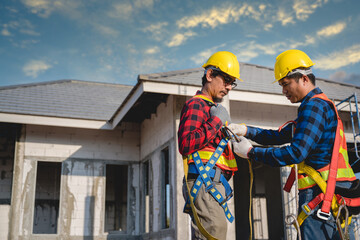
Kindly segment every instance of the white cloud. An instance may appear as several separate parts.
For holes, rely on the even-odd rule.
[[[44,61],[40,60],[32,60],[30,61],[24,65],[23,69],[22,69],[26,76],[29,76],[35,78],[41,73],[42,73],[51,68],[52,66]]]
[[[69,16],[74,17],[78,14],[77,9],[80,3],[80,1],[67,0],[21,0],[24,5],[29,8],[31,12],[41,17],[46,18],[50,16],[52,12],[56,11],[60,11],[68,13]]]
[[[328,0],[295,0],[294,4],[293,5],[293,9],[295,12],[297,19],[304,21],[307,20],[308,17],[315,12],[315,10],[328,2]]]
[[[11,34],[8,30],[7,27],[4,27],[1,32],[1,35],[4,36],[11,36]]]
[[[321,37],[327,37],[339,34],[340,33],[346,28],[346,23],[344,22],[339,22],[337,23],[323,28],[317,32],[317,35]]]
[[[201,52],[194,55],[190,58],[195,64],[200,65],[200,66],[206,62],[206,61],[212,54],[216,52],[221,48],[225,46],[225,44],[220,44],[222,45],[211,47],[213,48],[209,48]]]
[[[31,12],[38,15],[42,17],[48,17],[54,9],[54,8],[49,0],[22,0],[23,4],[31,9]]]
[[[332,70],[336,69],[360,62],[360,44],[357,44],[340,51],[334,52],[326,56],[323,56],[316,59],[314,59],[315,67],[322,70]]]
[[[211,49],[207,49],[207,50],[201,52],[195,55],[190,58],[195,64],[200,65],[204,64],[205,62],[215,51]]]
[[[159,52],[159,47],[155,47],[157,46],[150,48],[149,48],[145,50],[145,53],[148,54],[154,54],[158,52]]]
[[[244,4],[240,7],[234,6],[234,5],[222,7],[223,8],[217,7],[204,11],[198,15],[188,16],[184,17],[177,21],[177,26],[180,28],[193,28],[198,26],[214,28],[218,26],[218,25],[222,25],[227,24],[231,22],[237,22],[242,16],[246,16],[252,18],[256,20],[261,21],[262,15],[266,9],[266,5],[260,4],[256,7],[246,4]]]
[[[154,0],[134,0],[133,3],[136,8],[152,8],[154,4]]]
[[[152,36],[152,38],[158,41],[162,40],[164,37],[166,33],[165,27],[169,25],[168,24],[167,22],[160,22],[158,23],[152,24],[143,29],[144,32],[150,32]]]
[[[39,33],[35,31],[35,27],[34,26],[29,20],[19,19],[16,21],[11,21],[4,25],[5,28],[13,30],[19,32],[23,34],[34,36],[38,36],[40,35]]]
[[[108,16],[113,17],[111,18],[116,18],[128,20],[134,15],[138,13],[136,12],[141,9],[151,10],[152,9],[154,4],[154,0],[132,0],[134,1],[124,2],[118,2],[112,5],[112,9],[108,12]]]
[[[308,46],[313,44],[316,43],[317,38],[312,36],[313,35],[305,35],[305,39],[300,41],[296,41],[296,43],[293,39],[290,44],[289,43],[290,48],[295,48],[296,50],[296,48]]]
[[[169,47],[175,47],[181,45],[189,38],[196,35],[197,34],[191,31],[189,31],[184,33],[179,33],[175,34],[167,45]]]
[[[277,13],[277,20],[284,26],[288,25],[286,24],[294,23],[294,21],[293,17],[291,13],[286,11],[283,9],[279,9],[279,11]]]
[[[112,6],[112,10],[108,13],[109,16],[113,18],[128,19],[132,15],[133,11],[133,6],[129,3],[117,3]]]
[[[118,31],[108,26],[103,25],[99,24],[93,23],[93,25],[98,31],[99,32],[102,34],[103,34],[115,37],[116,36],[119,34]]]

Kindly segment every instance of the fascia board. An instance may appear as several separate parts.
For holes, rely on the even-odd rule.
[[[177,84],[173,84],[157,82],[143,81],[144,92],[148,92],[165,94],[176,95],[187,96],[191,96],[195,95],[196,91],[200,89],[200,87],[198,86],[183,85]]]
[[[91,129],[95,129],[112,130],[111,125],[104,121],[89,120],[64,118],[52,117],[37,116],[6,113],[0,113],[0,122],[13,123],[24,124],[37,125],[50,126],[63,127],[80,128]]]
[[[293,104],[288,101],[283,95],[272,94],[260,93],[235,90],[229,92],[229,99],[232,101],[237,101],[250,102],[270,104],[292,106],[298,106],[298,104]],[[200,87],[198,86],[181,85],[155,82],[144,82],[144,92],[152,92],[157,93],[177,95],[188,96],[193,96]]]
[[[114,116],[111,122],[112,129],[114,129],[126,114],[132,107],[140,97],[144,91],[143,83],[139,83],[138,87],[121,108]]]

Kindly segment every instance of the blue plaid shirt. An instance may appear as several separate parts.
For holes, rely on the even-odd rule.
[[[268,147],[270,148],[255,147],[250,151],[249,156],[252,159],[273,166],[282,166],[299,163],[305,161],[306,164],[311,166],[316,169],[321,168],[330,163],[335,136],[336,132],[337,122],[336,114],[331,104],[322,99],[316,98],[310,98],[323,92],[319,88],[315,88],[303,99],[298,109],[298,116],[296,120],[296,129],[292,138],[292,124],[285,127],[280,131],[276,130],[267,130],[248,126],[246,137],[262,145],[278,145],[290,143],[290,145],[279,147]]]

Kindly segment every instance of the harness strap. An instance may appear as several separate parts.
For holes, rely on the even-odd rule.
[[[298,164],[298,168],[300,173],[304,173],[314,180],[314,181],[319,187],[323,193],[324,194],[325,193],[327,188],[327,184],[326,182],[316,170],[302,162],[303,163]],[[331,203],[331,207],[335,215],[337,215],[337,212],[339,207],[338,205],[336,196],[333,194]],[[303,211],[302,210],[298,217],[298,221],[300,226],[307,217],[308,215]],[[322,219],[327,220],[328,220],[330,216],[325,216],[321,215],[321,212],[319,215],[319,208],[317,216]],[[323,219],[326,217],[328,219]]]
[[[199,218],[194,205],[194,200],[192,196],[190,194],[190,189],[188,185],[187,178],[188,172],[188,168],[187,159],[185,158],[183,158],[183,165],[184,169],[185,181],[188,193],[188,195],[190,199],[190,206],[193,214],[193,218],[199,230],[207,239],[212,240],[218,240],[218,239],[214,237],[206,231],[206,230],[202,225]]]
[[[208,173],[208,176],[209,174],[210,178],[213,178],[213,182],[218,182],[222,183],[225,189],[225,193],[228,198],[231,198],[229,197],[232,193],[232,190],[230,185],[225,177],[220,173],[219,180],[217,181],[215,180],[217,172],[222,172],[221,171],[221,169],[216,167],[215,169],[210,169]],[[197,169],[195,165],[191,164],[189,167],[188,173],[197,174],[199,174]],[[203,184],[203,182],[200,176],[200,175],[195,179],[201,181],[198,184]],[[197,193],[201,186],[199,188],[197,184],[196,186],[196,187],[194,186],[193,189],[196,188],[198,188],[196,193]],[[196,180],[194,185],[195,185],[197,183]]]
[[[291,168],[291,171],[288,177],[284,187],[283,186],[283,190],[289,193],[290,192],[293,185],[296,179],[296,173],[294,168]]]
[[[225,187],[226,195],[225,199],[220,192],[216,188],[214,183],[210,177],[216,177],[216,170],[213,169],[215,165],[217,160],[224,150],[229,140],[227,139],[222,139],[217,148],[205,166],[204,165],[198,153],[196,152],[192,154],[196,168],[197,172],[195,172],[192,165],[189,166],[189,173],[198,173],[199,175],[195,182],[190,194],[191,194],[194,200],[195,200],[200,189],[203,183],[205,184],[205,188],[206,192],[210,192],[213,197],[220,205],[224,209],[225,215],[229,222],[233,222],[234,218],[230,212],[226,202],[232,197],[232,191],[230,186],[222,174],[219,178]],[[187,208],[186,204],[184,209]]]
[[[338,195],[336,195],[338,202],[341,203],[344,201],[346,204],[346,206],[353,207],[359,207],[360,205],[360,197],[356,198],[349,198]]]
[[[307,203],[304,203],[301,208],[305,212],[307,216],[311,215],[316,207],[323,201],[324,197],[324,193],[321,193],[314,198],[314,199]]]

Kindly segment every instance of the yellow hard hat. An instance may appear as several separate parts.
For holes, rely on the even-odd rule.
[[[307,54],[302,51],[294,49],[292,49],[283,52],[277,56],[274,68],[275,81],[273,82],[276,82],[287,76],[289,73],[295,69],[302,67],[304,68],[308,68],[314,65],[314,64]]]
[[[210,56],[206,63],[201,67],[205,68],[209,66],[213,66],[219,69],[223,72],[233,77],[242,81],[240,78],[240,68],[239,63],[236,56],[232,53],[227,51],[219,51]]]

